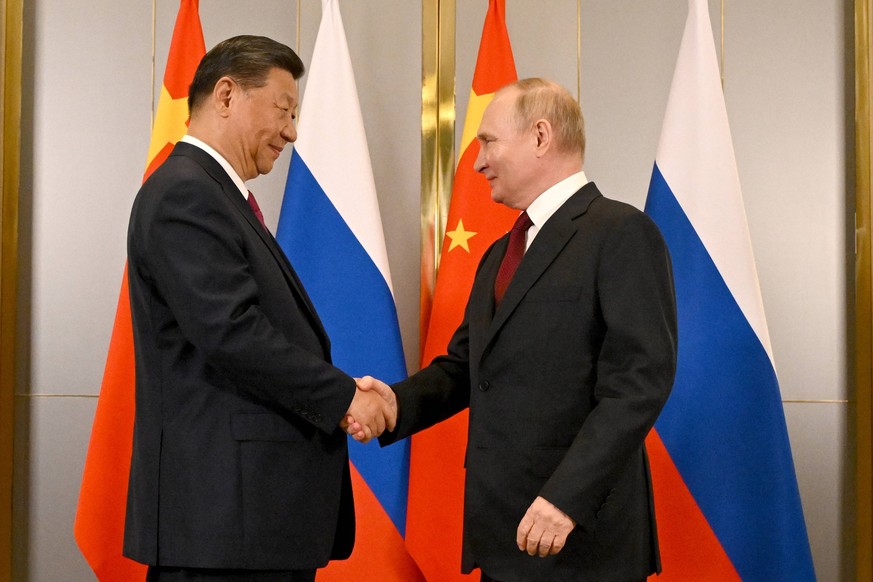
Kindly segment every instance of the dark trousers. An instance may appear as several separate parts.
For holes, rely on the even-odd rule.
[[[179,568],[173,567],[149,566],[145,582],[314,582],[317,570],[290,570],[280,571],[224,569]]]

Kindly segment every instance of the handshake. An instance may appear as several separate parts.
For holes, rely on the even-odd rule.
[[[357,390],[346,414],[339,424],[340,428],[359,442],[366,443],[378,436],[387,428],[390,432],[395,429],[398,411],[396,397],[393,391],[387,384],[370,376],[366,376],[356,380]]]

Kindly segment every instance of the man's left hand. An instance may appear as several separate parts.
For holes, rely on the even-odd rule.
[[[531,505],[520,522],[517,531],[517,546],[521,551],[525,551],[530,555],[544,557],[557,554],[563,549],[569,534],[574,528],[576,523],[572,518],[542,497],[537,497]]]

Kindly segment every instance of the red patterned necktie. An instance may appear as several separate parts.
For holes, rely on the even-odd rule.
[[[249,190],[249,195],[247,199],[249,205],[253,211],[255,215],[264,228],[267,229],[264,219],[263,215],[255,198],[253,194]]]
[[[533,224],[526,212],[522,212],[514,224],[510,233],[507,249],[501,264],[496,278],[494,291],[495,295],[495,304],[499,305],[511,280],[523,257],[526,243],[525,239],[526,232]]]

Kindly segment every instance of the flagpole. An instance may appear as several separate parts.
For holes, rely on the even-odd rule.
[[[581,0],[577,0],[577,75],[577,100],[581,105],[581,90],[582,84],[581,80],[582,74],[581,51]]]
[[[300,39],[301,29],[301,1],[297,0],[296,5],[296,18],[295,49],[299,56],[300,50],[301,43]]]
[[[721,0],[720,6],[721,34],[720,42],[721,46],[720,63],[721,86],[724,92],[725,80],[725,0]]]
[[[152,0],[151,42],[151,67],[150,90],[151,99],[150,110],[150,119],[149,128],[152,129],[154,125],[155,107],[155,93],[154,89],[155,85],[156,64],[155,66],[156,56],[156,0]]]

